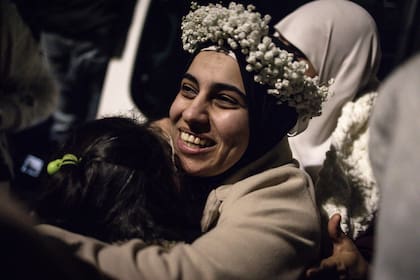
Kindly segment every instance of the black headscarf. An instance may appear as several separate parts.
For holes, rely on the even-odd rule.
[[[274,147],[293,127],[296,123],[298,115],[295,109],[285,104],[277,104],[277,98],[267,93],[268,86],[254,82],[254,73],[248,72],[245,68],[247,64],[244,56],[241,52],[236,50],[235,53],[238,62],[245,88],[249,115],[250,137],[250,142],[244,157],[245,163],[255,160]]]

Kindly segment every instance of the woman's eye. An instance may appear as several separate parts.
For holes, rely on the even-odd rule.
[[[238,101],[234,98],[228,95],[224,94],[219,94],[215,99],[218,105],[223,106],[221,107],[226,107],[231,108],[236,107],[240,105]]]
[[[184,83],[182,84],[181,85],[181,91],[183,95],[184,96],[188,98],[192,98],[196,96],[197,92],[195,88],[188,84]]]

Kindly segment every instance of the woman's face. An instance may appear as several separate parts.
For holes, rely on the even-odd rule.
[[[171,132],[175,150],[185,172],[191,176],[208,177],[218,175],[224,172],[237,163],[246,150],[249,142],[249,131],[248,112],[244,86],[241,76],[239,66],[235,59],[224,53],[213,51],[203,51],[196,56],[182,79],[179,92],[170,109],[170,119],[174,127]]]

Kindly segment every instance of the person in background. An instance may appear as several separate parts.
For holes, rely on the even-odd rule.
[[[416,279],[420,276],[419,263],[420,244],[417,239],[420,234],[419,224],[415,222],[420,195],[418,183],[420,179],[418,169],[420,163],[417,151],[420,138],[420,123],[415,112],[420,105],[418,72],[420,68],[420,54],[417,54],[395,70],[385,80],[379,89],[379,96],[374,106],[373,111],[369,124],[370,129],[368,146],[371,166],[381,192],[381,197],[375,233],[375,249],[373,257],[373,263],[371,267],[349,237],[340,229],[340,215],[333,215],[328,224],[328,231],[333,243],[333,255],[321,261],[320,265],[307,271],[308,279],[325,279],[325,274],[329,271],[337,271],[341,279]],[[399,237],[403,231],[405,237]]]
[[[58,100],[58,95],[57,88],[50,73],[48,66],[36,41],[33,37],[30,29],[22,19],[14,4],[7,0],[0,0],[0,72],[0,177],[1,185],[9,186],[13,180],[13,162],[8,141],[8,137],[12,133],[32,126],[46,119],[53,113],[57,106]]]
[[[39,0],[14,0],[34,32],[39,38],[41,46],[48,60],[55,80],[59,88],[59,102],[57,110],[53,113],[50,134],[50,142],[61,144],[65,141],[72,128],[85,121],[95,119],[104,80],[109,60],[115,56],[119,56],[124,45],[127,32],[130,23],[136,0],[95,0],[91,1],[77,0],[57,0],[53,1]]]
[[[326,84],[332,78],[334,83],[330,87],[332,94],[324,104],[322,115],[309,121],[308,119],[302,119],[295,130],[297,135],[289,139],[290,145],[294,156],[311,176],[316,184],[319,171],[324,161],[326,152],[330,149],[331,141],[331,135],[335,129],[343,107],[349,101],[353,101],[366,94],[374,94],[378,85],[377,73],[381,57],[381,51],[376,24],[374,20],[367,11],[357,4],[351,1],[333,0],[319,0],[310,2],[300,7],[276,24],[275,28],[281,38],[297,55],[308,62],[309,68],[308,73],[319,76],[320,83]],[[301,127],[309,126],[304,132],[300,133]]]
[[[420,69],[420,54],[417,54],[400,67],[382,84],[377,102],[372,115],[369,145],[370,149],[369,153],[374,173],[381,191],[381,198],[378,219],[376,225],[375,246],[376,250],[374,257],[372,279],[376,280],[401,279],[418,279],[420,275],[420,243],[419,239],[420,233],[420,225],[418,221],[420,194],[420,174],[418,170],[420,163],[419,151],[420,135],[420,120],[418,116],[418,109],[420,105],[420,81],[418,76]]]
[[[171,107],[168,119],[162,120],[174,144],[174,148],[182,173],[182,190],[187,199],[188,219],[189,225],[201,233],[191,244],[180,243],[167,250],[159,246],[149,246],[145,248],[142,240],[130,240],[118,245],[111,245],[50,225],[40,225],[36,228],[45,235],[55,236],[70,244],[78,244],[77,254],[111,276],[120,279],[301,279],[307,267],[317,262],[319,257],[320,225],[311,180],[298,166],[297,162],[293,160],[287,140],[287,133],[295,124],[298,116],[304,115],[309,118],[320,114],[321,105],[328,92],[328,88],[317,84],[315,80],[305,75],[306,63],[295,61],[292,54],[281,49],[275,44],[269,31],[269,16],[262,17],[253,7],[232,3],[227,7],[214,3],[206,6],[194,5],[192,11],[184,17],[182,25],[184,49],[193,54],[180,83],[179,91]]]
[[[324,104],[321,116],[310,120],[301,119],[295,129],[296,135],[289,139],[293,155],[301,164],[302,168],[309,173],[315,184],[317,204],[321,212],[324,232],[323,245],[323,257],[330,256],[331,243],[326,230],[328,221],[334,214],[339,213],[341,217],[340,223],[343,231],[356,242],[356,244],[367,260],[371,261],[373,249],[373,228],[375,215],[378,209],[379,191],[370,167],[368,155],[368,121],[377,96],[378,79],[377,74],[381,57],[381,49],[375,21],[367,11],[354,2],[338,0],[319,0],[310,2],[298,8],[274,26],[281,42],[309,65],[308,75],[318,75],[321,83],[326,83],[332,78],[333,82],[330,88],[332,93]],[[306,130],[300,133],[306,126]]]
[[[172,149],[167,140],[146,124],[140,124],[132,119],[121,117],[110,117],[87,122],[76,128],[66,143],[54,157],[55,159],[48,164],[44,190],[34,210],[42,223],[53,224],[75,232],[93,237],[108,243],[135,238],[140,238],[149,243],[180,240],[187,241],[187,236],[182,231],[185,218],[184,210],[185,204],[181,202],[180,184],[176,170]]]

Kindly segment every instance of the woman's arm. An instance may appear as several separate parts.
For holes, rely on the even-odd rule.
[[[110,275],[120,279],[297,279],[302,277],[306,268],[318,259],[320,232],[318,214],[308,190],[307,178],[295,167],[278,167],[262,173],[230,186],[231,189],[221,205],[219,219],[215,227],[191,244],[179,244],[167,251],[157,246],[146,247],[142,240],[131,240],[121,245],[110,245],[47,225],[39,226],[40,230],[47,234],[58,237],[71,244],[80,244],[78,254]]]

